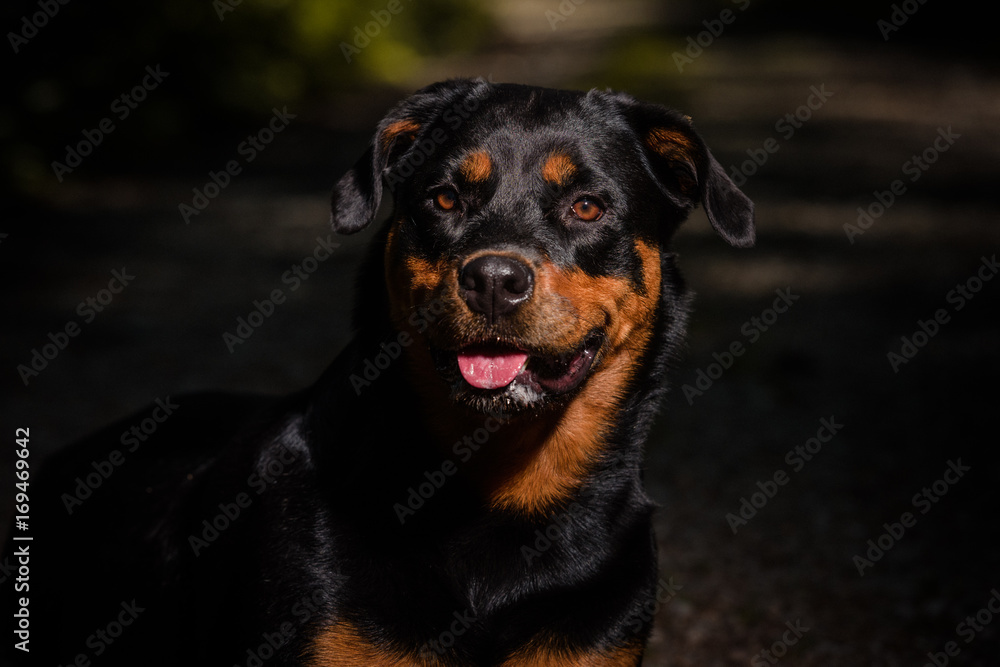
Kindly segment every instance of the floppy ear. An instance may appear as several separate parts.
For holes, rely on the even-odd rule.
[[[641,103],[626,95],[618,94],[616,99],[643,145],[652,175],[668,198],[687,212],[700,202],[712,226],[721,237],[734,247],[751,247],[755,241],[754,208],[752,201],[738,189],[713,156],[692,125],[690,119],[674,111],[655,105]]]
[[[331,225],[336,232],[344,234],[356,233],[370,224],[374,219],[381,201],[383,186],[383,176],[389,165],[390,155],[397,157],[414,142],[420,126],[416,121],[399,120],[387,123],[388,117],[383,120],[365,153],[335,185],[331,197]]]
[[[405,158],[406,154],[448,107],[477,87],[486,85],[484,80],[457,79],[426,86],[393,108],[381,121],[365,153],[335,185],[331,197],[331,225],[336,232],[347,234],[358,232],[373,222],[383,195],[383,180],[396,164]]]

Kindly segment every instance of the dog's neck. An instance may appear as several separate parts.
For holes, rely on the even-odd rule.
[[[390,457],[393,465],[401,465],[411,447],[425,447],[431,455],[402,478],[422,482],[423,467],[450,461],[485,508],[525,516],[544,515],[565,506],[586,485],[610,466],[621,472],[624,466],[631,474],[617,476],[638,487],[642,444],[663,390],[667,363],[683,332],[687,312],[683,283],[673,267],[672,255],[664,253],[662,269],[666,278],[658,296],[673,306],[662,310],[653,324],[628,334],[628,347],[601,359],[583,385],[572,395],[539,411],[506,416],[476,412],[451,400],[449,385],[438,376],[429,352],[418,340],[404,347],[385,372],[368,387],[355,391],[343,378],[360,374],[362,363],[384,351],[380,344],[397,340],[400,332],[389,319],[386,293],[356,305],[356,355],[351,366],[327,374],[331,381],[340,382],[341,401],[352,405],[360,392],[359,411],[371,410],[377,425],[367,426],[369,439],[385,427],[389,442],[371,442],[370,446]],[[410,432],[431,435],[431,441],[416,443],[394,435],[393,423],[412,419]],[[367,260],[381,268],[384,256],[372,251]],[[383,271],[370,269],[362,275],[379,275]],[[394,393],[375,397],[390,388]],[[381,238],[373,245],[376,249],[383,243]]]
[[[606,359],[575,395],[538,413],[524,413],[509,417],[479,413],[454,404],[448,396],[448,386],[443,382],[436,384],[426,382],[429,357],[422,349],[412,349],[408,359],[408,373],[428,429],[435,437],[434,445],[440,449],[443,456],[449,456],[455,443],[471,441],[474,452],[459,472],[472,482],[489,508],[528,516],[541,515],[565,505],[595,471],[597,463],[610,455],[610,437],[626,416],[622,410],[635,388],[628,386],[637,359],[622,355]]]

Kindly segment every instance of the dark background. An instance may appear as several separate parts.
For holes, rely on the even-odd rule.
[[[726,170],[776,146],[742,188],[757,202],[758,245],[749,251],[728,248],[697,212],[675,240],[682,266],[697,297],[687,351],[649,448],[648,485],[663,507],[658,518],[662,576],[683,588],[658,614],[647,665],[771,664],[759,654],[780,640],[788,622],[809,628],[781,660],[796,665],[922,665],[953,640],[960,652],[948,665],[996,665],[1000,617],[970,637],[957,627],[999,588],[996,405],[1000,347],[997,314],[999,281],[988,281],[960,311],[947,297],[998,252],[1000,80],[991,16],[938,0],[905,3],[671,2],[600,0],[470,3],[453,0],[400,0],[401,10],[347,63],[341,48],[390,4],[386,1],[246,0],[219,16],[220,1],[68,3],[15,52],[9,41],[40,8],[37,2],[10,2],[2,12],[8,79],[0,107],[4,209],[0,225],[0,280],[5,292],[1,346],[4,526],[11,513],[13,429],[30,426],[33,463],[99,426],[161,398],[207,388],[285,392],[310,384],[346,341],[352,280],[366,236],[338,239],[339,249],[294,291],[281,277],[326,238],[328,189],[361,152],[377,121],[392,103],[426,83],[457,75],[562,87],[615,87],[689,113]],[[243,170],[187,225],[177,208],[234,158]],[[231,353],[222,337],[277,287],[289,298]],[[116,128],[60,183],[50,164],[110,116]],[[779,470],[789,481],[734,535],[726,518]],[[861,577],[853,560],[908,510],[917,520]],[[80,331],[26,386],[17,370],[71,321]],[[237,147],[285,107],[296,118],[249,164]],[[157,66],[169,74],[124,120],[115,117],[110,104]],[[853,244],[843,230],[898,179],[906,188]],[[923,514],[911,501],[958,459],[971,469]],[[88,323],[76,309],[124,268],[135,279]],[[824,417],[844,426],[796,473],[784,456],[816,434]],[[950,317],[896,373],[888,360],[940,308]],[[734,19],[680,72],[674,57],[727,8]],[[700,396],[683,393],[736,341],[746,349]],[[959,136],[915,182],[906,166],[948,128]],[[751,343],[745,323],[767,316],[779,289],[799,298]],[[878,22],[908,9],[912,15],[885,39]],[[796,110],[810,117],[790,135],[777,122]],[[833,94],[816,108],[802,110],[814,88]]]

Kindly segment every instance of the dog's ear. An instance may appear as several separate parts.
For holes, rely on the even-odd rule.
[[[695,131],[689,118],[664,107],[639,102],[629,96],[614,93],[615,100],[642,144],[652,176],[666,196],[685,211],[690,211],[697,203],[701,203],[712,226],[727,242],[736,247],[751,247],[755,241],[754,210],[752,201],[739,190],[712,155],[699,134]]]
[[[360,231],[374,221],[383,195],[383,181],[397,163],[404,159],[407,153],[430,128],[443,112],[473,92],[475,88],[487,85],[483,80],[456,79],[429,86],[418,91],[392,109],[381,121],[365,153],[335,185],[331,197],[331,225],[337,233],[351,234]]]

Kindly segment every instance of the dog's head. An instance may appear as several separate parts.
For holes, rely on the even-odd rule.
[[[609,397],[621,393],[650,346],[662,292],[662,252],[673,232],[699,202],[715,230],[734,247],[754,244],[753,204],[735,187],[684,115],[616,93],[563,91],[474,80],[455,80],[426,87],[400,104],[382,120],[366,154],[334,187],[331,224],[340,233],[353,233],[372,223],[386,188],[392,192],[394,203],[384,256],[390,315],[395,325],[416,337],[411,360],[423,373],[449,383],[452,401],[486,412],[537,411],[563,402],[588,384]]]

